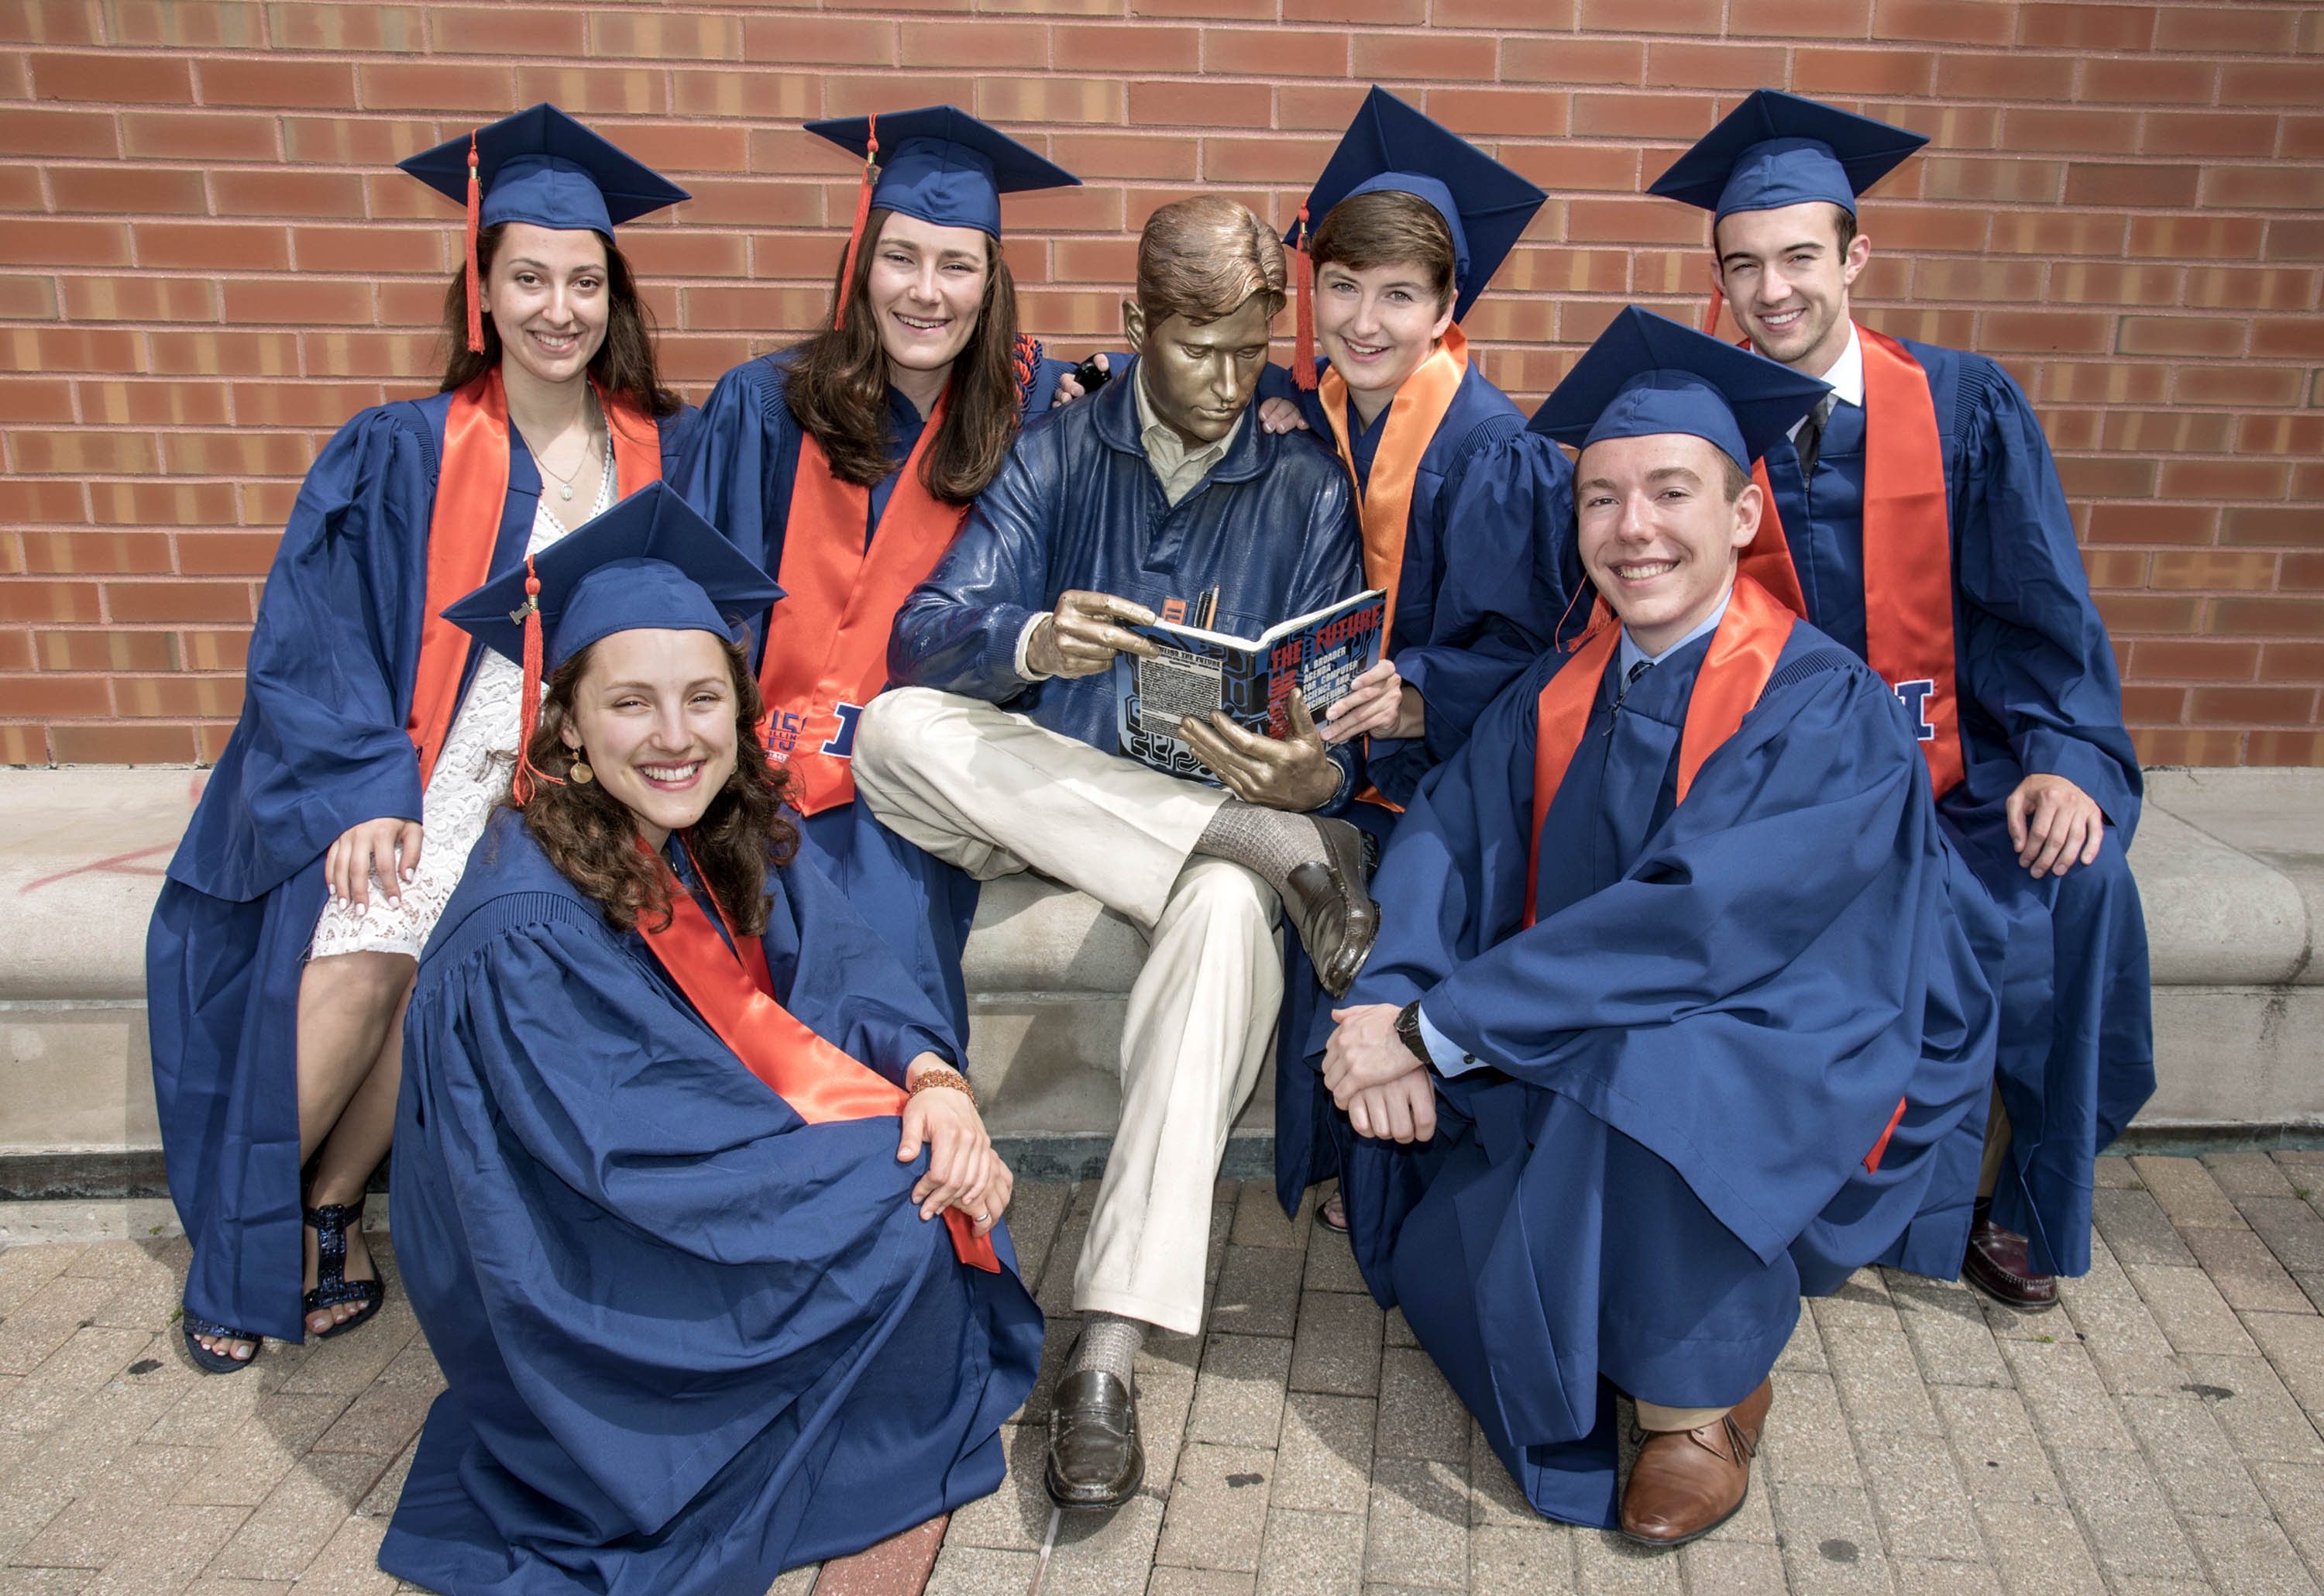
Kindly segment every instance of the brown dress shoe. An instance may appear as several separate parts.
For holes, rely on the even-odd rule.
[[[1962,1279],[2008,1307],[2035,1313],[2053,1306],[2057,1299],[2055,1278],[2036,1271],[2031,1264],[2028,1239],[1991,1222],[1986,1203],[1978,1203],[1962,1268]]]
[[[1622,1534],[1634,1542],[1658,1546],[1678,1546],[1701,1538],[1734,1516],[1748,1497],[1748,1473],[1772,1401],[1772,1380],[1764,1379],[1759,1387],[1720,1420],[1694,1430],[1649,1433],[1639,1452],[1623,1495],[1619,1519]]]
[[[1365,834],[1346,821],[1319,818],[1314,822],[1324,846],[1325,859],[1303,863],[1291,870],[1282,893],[1290,920],[1314,967],[1321,985],[1333,997],[1343,996],[1370,953],[1379,928],[1379,908],[1367,890]]]
[[[1094,1368],[1065,1375],[1053,1396],[1045,1484],[1054,1503],[1066,1508],[1108,1508],[1126,1501],[1142,1484],[1145,1464],[1133,1395],[1115,1375]]]

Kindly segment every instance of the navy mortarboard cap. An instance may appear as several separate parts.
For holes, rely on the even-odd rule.
[[[1810,412],[1830,389],[1827,383],[1638,308],[1629,307],[1618,316],[1533,416],[1528,429],[1580,449],[1600,440],[1674,433],[1701,437],[1719,447],[1747,471],[1769,446]]]
[[[613,633],[634,630],[701,631],[739,641],[742,624],[782,595],[778,584],[692,509],[677,491],[657,480],[538,554],[443,610],[444,617],[523,668],[522,724],[515,796],[520,805],[529,799],[536,775],[528,753],[537,723],[541,680],[580,650]]]
[[[1080,184],[1080,179],[969,114],[947,104],[895,113],[807,122],[804,128],[864,159],[866,163],[842,276],[834,328],[840,326],[870,209],[899,211],[937,226],[973,227],[997,239],[1001,235],[1000,194]]]
[[[1753,93],[1650,185],[1648,191],[1714,211],[1714,221],[1737,212],[1772,209],[1808,201],[1828,200],[1854,214],[1856,198],[1929,142],[1927,136],[1781,91],[1763,88]]]
[[[1545,191],[1390,93],[1375,86],[1367,96],[1301,209],[1301,221],[1311,227],[1343,199],[1382,189],[1413,194],[1435,208],[1451,232],[1455,255],[1455,320],[1463,317],[1547,198]],[[1286,245],[1303,249],[1305,242],[1296,226],[1285,236]]]
[[[482,352],[481,309],[475,263],[475,236],[479,228],[518,220],[556,230],[593,230],[608,235],[615,226],[691,197],[554,106],[543,103],[403,160],[399,167],[468,209],[469,348]]]
[[[878,170],[870,207],[901,212],[938,226],[972,227],[996,237],[1001,235],[999,194],[1080,184],[1077,177],[969,114],[948,105],[875,115],[808,122],[804,128],[862,158]]]
[[[512,569],[446,608],[443,614],[496,651],[522,663],[525,625],[537,614],[543,630],[543,673],[550,673],[579,650],[616,632],[641,629],[701,630],[735,640],[741,623],[767,609],[782,592],[774,580],[689,506],[678,492],[659,480],[636,492],[529,560],[525,567]]]

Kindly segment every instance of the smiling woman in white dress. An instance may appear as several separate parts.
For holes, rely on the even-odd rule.
[[[369,1319],[384,1297],[358,1226],[365,1185],[390,1146],[400,1075],[402,1013],[420,955],[495,802],[507,791],[520,731],[521,671],[439,618],[445,604],[666,473],[694,416],[659,383],[647,317],[612,227],[688,197],[555,108],[544,104],[409,159],[403,169],[468,207],[473,250],[446,294],[448,358],[438,394],[363,411],[327,446],[305,481],[258,610],[244,711],[171,868],[148,942],[149,1022],[171,1192],[194,1248],[181,1322],[189,1357],[210,1373],[243,1368],[268,1336],[336,1335]]]

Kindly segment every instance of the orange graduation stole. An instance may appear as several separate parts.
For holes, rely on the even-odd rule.
[[[718,911],[731,946],[657,854],[671,909],[669,923],[656,931],[641,918],[638,928],[654,955],[711,1029],[753,1074],[808,1124],[900,1115],[908,1094],[837,1047],[788,1012],[773,996],[773,983],[761,941],[736,934],[722,906]],[[977,1236],[971,1218],[955,1208],[944,1213],[956,1255],[966,1265],[997,1274],[1001,1266],[989,1236]]]
[[[1750,576],[1738,573],[1727,610],[1719,623],[1689,699],[1682,734],[1676,798],[1683,804],[1702,763],[1737,731],[1765,689],[1798,616]],[[1585,638],[1571,662],[1551,678],[1539,695],[1534,795],[1524,925],[1535,925],[1542,835],[1551,805],[1584,733],[1606,669],[1616,654],[1620,628],[1606,624]],[[1876,1169],[1907,1105],[1904,1098],[1863,1162],[1868,1172]]]
[[[497,364],[457,391],[451,401],[429,535],[425,606],[414,692],[406,728],[418,752],[421,786],[425,788],[457,708],[458,687],[474,641],[441,612],[487,581],[507,498],[511,430],[503,377]],[[595,389],[608,423],[619,497],[625,498],[661,476],[659,430],[652,420],[626,395],[610,397]]]
[[[1394,621],[1417,466],[1449,411],[1470,364],[1465,337],[1458,325],[1449,326],[1437,348],[1404,381],[1392,400],[1370,476],[1370,490],[1358,479],[1347,420],[1347,386],[1335,368],[1327,370],[1321,379],[1320,400],[1359,503],[1367,586],[1384,589],[1387,602],[1381,644],[1385,658]]]
[[[1930,769],[1932,790],[1940,798],[1962,780],[1966,771],[1959,725],[1948,504],[1940,432],[1924,371],[1899,342],[1858,327],[1864,365],[1868,454],[1863,516],[1868,663],[1891,687],[1905,708]],[[1803,618],[1807,612],[1763,461],[1753,467],[1765,501],[1757,534],[1741,557],[1741,568]]]
[[[857,717],[887,680],[887,648],[897,611],[957,536],[967,507],[946,504],[929,493],[919,470],[927,449],[942,424],[949,391],[929,415],[889,498],[868,548],[870,488],[837,480],[814,435],[804,431],[778,580],[787,595],[774,605],[760,680],[768,712],[762,733],[771,756],[789,768],[791,803],[808,816],[853,800],[851,757]]]

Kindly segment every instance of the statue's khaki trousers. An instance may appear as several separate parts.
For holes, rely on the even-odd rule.
[[[1283,983],[1278,898],[1259,876],[1231,862],[1190,854],[1225,796],[1052,732],[982,700],[918,687],[882,692],[862,714],[853,759],[857,794],[891,831],[982,881],[1028,869],[1084,892],[1132,921],[1148,938],[1148,955],[1130,992],[1120,1051],[1122,1112],[1074,1278],[1074,1308],[1129,1316],[1186,1334],[1199,1331],[1214,1185],[1232,1120],[1251,1093],[1276,1029]]]

